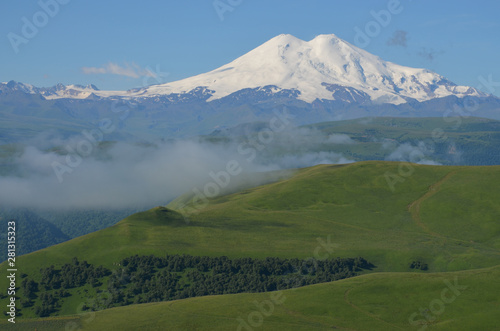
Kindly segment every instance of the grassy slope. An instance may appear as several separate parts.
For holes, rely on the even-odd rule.
[[[230,231],[235,234],[222,245],[232,244],[233,252],[253,250],[257,254],[272,252],[279,255],[311,256],[318,243],[316,239],[330,235],[332,242],[336,244],[335,255],[345,256],[354,254],[364,256],[379,266],[379,271],[406,271],[408,262],[419,257],[429,263],[431,270],[444,271],[481,267],[498,263],[498,246],[500,238],[500,223],[492,221],[500,217],[500,209],[496,202],[500,195],[494,184],[499,181],[498,167],[445,167],[415,166],[414,174],[395,186],[396,190],[392,193],[383,174],[387,172],[398,174],[398,164],[385,162],[364,162],[344,166],[319,166],[302,170],[291,179],[215,199],[210,206],[199,213],[189,217],[194,224],[203,224],[217,220],[212,231]],[[445,208],[439,200],[444,194],[439,186],[432,191],[437,193],[428,196],[429,188],[444,178],[442,186],[446,193],[449,189],[462,198],[460,222],[469,224],[467,231],[461,232],[456,226],[458,217],[447,217],[446,213],[453,209],[453,199]],[[418,214],[409,206],[419,200]],[[441,233],[430,232],[429,228],[443,228]],[[168,206],[175,208],[179,206],[175,201]],[[447,232],[451,227],[455,231]]]
[[[499,264],[500,226],[497,221],[500,216],[500,193],[495,186],[500,180],[500,167],[448,167],[416,166],[413,175],[398,183],[394,192],[390,190],[384,176],[386,172],[398,173],[398,163],[384,162],[363,162],[344,166],[319,166],[300,170],[292,178],[212,200],[209,206],[197,213],[189,215],[189,225],[180,214],[163,208],[157,208],[130,216],[114,226],[19,258],[16,264],[19,270],[32,276],[37,274],[38,270],[51,264],[59,265],[70,261],[74,255],[82,260],[111,267],[122,258],[136,254],[162,254],[183,253],[197,255],[215,255],[264,257],[273,256],[306,258],[312,256],[319,245],[318,238],[325,240],[329,236],[336,249],[329,256],[362,256],[378,266],[374,271],[409,271],[408,264],[415,259],[428,263],[431,271],[450,271],[486,267]],[[85,295],[73,293],[61,314],[73,314]],[[2,277],[0,285],[6,288],[6,279]]]
[[[472,270],[448,273],[418,274],[385,273],[365,275],[335,282],[315,285],[284,291],[278,297],[280,302],[273,305],[272,313],[264,317],[261,326],[255,325],[255,330],[386,330],[418,330],[424,323],[429,324],[429,330],[495,330],[500,323],[498,312],[500,301],[496,294],[500,292],[500,266],[478,270]],[[241,319],[248,321],[249,316],[258,321],[257,309],[254,302],[261,303],[270,299],[275,292],[254,294],[242,294],[193,298],[179,301],[135,305],[110,309],[98,312],[59,318],[25,321],[17,324],[13,330],[64,330],[76,324],[84,330],[236,330]],[[441,299],[441,294],[446,287],[445,280],[454,283],[456,278],[458,286],[466,286],[453,301],[453,292],[445,292],[445,298],[450,303],[445,303],[441,309],[438,302],[435,307],[430,304]],[[420,308],[427,309],[429,321],[425,321],[425,317],[418,315],[413,319],[416,325],[409,323],[413,313],[418,313]],[[266,312],[271,310],[265,305]]]
[[[343,166],[318,166],[301,170],[290,179],[214,199],[211,204],[200,212],[188,216],[189,224],[177,213],[159,208],[135,214],[111,227],[19,258],[19,262],[28,274],[44,265],[63,263],[76,256],[89,262],[110,267],[121,258],[134,254],[146,254],[183,253],[197,255],[216,255],[264,257],[268,256],[309,257],[318,245],[317,238],[326,238],[327,234],[337,246],[334,255],[344,256],[358,254],[374,260],[380,271],[406,271],[406,261],[394,264],[396,258],[421,253],[432,263],[438,253],[447,261],[430,265],[432,270],[443,271],[491,266],[492,258],[498,258],[498,247],[500,239],[500,224],[491,221],[500,218],[500,193],[495,185],[500,181],[500,167],[439,167],[414,165],[415,172],[403,182],[396,184],[394,193],[389,189],[384,174],[388,172],[397,174],[399,164],[390,162],[362,162]],[[415,222],[409,209],[411,204],[427,194],[429,187],[452,173],[433,196],[422,201],[419,207],[421,222],[438,231],[450,231],[436,235]],[[457,266],[451,261],[460,253],[474,255],[467,266]],[[457,221],[469,224],[466,232],[455,227]],[[445,214],[460,209],[460,218]],[[449,197],[448,191],[454,194],[453,198]],[[445,199],[446,205],[439,199]]]

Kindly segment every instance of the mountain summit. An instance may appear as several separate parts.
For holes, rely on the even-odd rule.
[[[31,134],[54,129],[53,118],[75,125],[65,134],[70,134],[81,127],[95,127],[95,123],[113,113],[127,111],[120,115],[120,132],[108,139],[148,139],[157,137],[168,138],[210,134],[216,130],[239,127],[244,124],[271,121],[277,109],[286,110],[293,118],[293,125],[300,125],[365,117],[402,117],[471,116],[500,119],[500,98],[482,92],[472,87],[457,85],[430,70],[407,67],[388,62],[333,35],[319,35],[309,41],[303,41],[291,35],[283,34],[275,37],[231,62],[212,71],[181,80],[124,91],[102,91],[91,85],[86,86],[61,84],[48,88],[40,88],[16,82],[0,83],[0,117],[11,118],[13,111],[16,118],[0,136],[4,141],[15,142],[20,132],[36,127]],[[42,122],[47,117],[51,121]]]
[[[400,104],[412,99],[422,101],[454,95],[458,97],[471,96],[488,96],[472,87],[458,86],[443,77],[429,70],[407,67],[388,62],[331,34],[319,35],[310,41],[304,41],[288,34],[281,34],[233,61],[213,71],[170,83],[155,85],[129,92],[128,96],[145,97],[166,95],[174,93],[188,93],[203,86],[211,95],[208,101],[222,98],[240,90],[273,86],[273,92],[281,90],[292,90],[297,92],[297,99],[310,103],[316,100],[335,100],[342,98],[346,102],[346,92],[352,101],[369,98],[374,104],[385,103]]]
[[[258,100],[263,97],[286,97],[290,99],[303,101],[310,104],[316,101],[331,101],[354,105],[404,104],[410,101],[422,102],[452,96],[462,98],[466,96],[477,97],[489,97],[489,95],[471,87],[457,85],[440,75],[426,69],[407,67],[388,62],[331,34],[319,35],[309,41],[304,41],[288,34],[282,34],[275,37],[231,62],[212,71],[177,81],[124,91],[100,91],[95,86],[65,85],[59,84],[51,88],[37,88],[31,85],[12,82],[0,84],[0,89],[12,88],[31,94],[40,94],[46,99],[81,99],[101,97],[127,98],[152,98],[165,97],[171,102],[196,99],[208,102],[221,99],[242,91],[247,94],[248,90],[254,90],[253,99]]]

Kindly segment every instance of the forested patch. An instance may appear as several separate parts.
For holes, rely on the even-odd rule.
[[[183,255],[171,255],[166,257],[144,256],[135,256],[124,259],[121,263],[121,268],[114,271],[109,280],[108,289],[113,295],[113,303],[122,304],[151,302],[180,299],[197,296],[250,292],[261,292],[278,290],[337,280],[355,276],[357,271],[373,266],[363,258],[339,258],[322,260],[312,259],[303,260],[297,259],[286,259],[274,257],[263,259],[243,258],[231,259],[227,257],[206,257]]]
[[[64,299],[83,287],[94,288],[101,300],[89,300],[82,306],[82,310],[98,310],[110,307],[141,303],[173,300],[199,296],[248,292],[263,292],[294,288],[307,285],[333,281],[354,276],[363,269],[369,269],[374,266],[363,258],[337,258],[321,260],[311,258],[306,260],[269,257],[264,259],[216,257],[181,255],[168,255],[163,257],[135,255],[124,259],[116,264],[117,268],[112,271],[101,266],[96,267],[84,261],[80,262],[77,258],[59,268],[52,266],[40,269],[39,283],[28,277],[24,278],[21,285],[23,309],[32,309],[39,316],[48,316],[56,314]]]

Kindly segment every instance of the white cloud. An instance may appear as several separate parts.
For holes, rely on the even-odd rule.
[[[332,134],[330,135],[329,135],[326,141],[326,142],[336,144],[352,144],[356,142],[347,135],[343,134]]]
[[[428,158],[433,152],[425,143],[425,142],[420,141],[416,147],[409,143],[404,143],[398,146],[393,150],[389,156],[385,159],[391,161],[410,162],[419,164],[432,165],[441,165],[441,163],[431,160]],[[383,143],[383,148],[390,148],[391,145]]]
[[[125,63],[125,65],[121,66],[115,63],[110,62],[102,67],[82,67],[82,72],[85,74],[111,74],[125,76],[134,78],[147,77],[156,77],[156,74],[150,70],[141,68],[137,64],[133,63]]]

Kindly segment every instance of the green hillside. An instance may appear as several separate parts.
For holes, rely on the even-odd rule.
[[[448,271],[488,266],[498,262],[500,226],[497,220],[500,215],[500,209],[496,202],[500,195],[494,184],[499,181],[498,167],[442,167],[413,165],[413,174],[406,177],[402,170],[407,171],[403,164],[384,162],[362,162],[354,164],[334,166],[326,165],[303,169],[287,180],[211,200],[209,206],[200,211],[186,203],[186,196],[172,202],[169,206],[191,212],[186,216],[195,225],[208,220],[218,220],[214,231],[221,229],[234,232],[231,251],[244,253],[256,246],[255,253],[263,255],[271,251],[279,255],[287,255],[300,247],[294,254],[304,258],[304,251],[311,253],[317,243],[317,236],[325,237],[329,235],[336,246],[335,254],[343,256],[353,253],[367,258],[379,267],[378,271],[406,271],[408,261],[418,258],[427,262],[431,271]],[[394,192],[390,188],[387,179],[391,180],[396,175],[401,181],[394,182]]]
[[[500,319],[498,315],[500,284],[500,267],[447,273],[419,274],[383,273],[366,275],[339,281],[277,292],[201,297],[175,301],[128,306],[66,317],[21,321],[13,327],[4,323],[0,325],[7,330],[30,330],[49,331],[82,329],[87,330],[305,330],[418,330],[427,325],[429,330],[498,330]]]
[[[443,287],[441,279],[433,283],[432,279],[451,278],[456,274],[435,274],[431,272],[448,272],[492,267],[500,264],[500,192],[497,188],[500,178],[500,167],[444,167],[411,165],[413,171],[409,174],[407,165],[393,162],[362,162],[348,165],[323,165],[299,170],[288,179],[210,200],[208,205],[200,208],[187,195],[165,207],[159,207],[130,216],[113,226],[18,258],[17,267],[36,281],[40,280],[40,269],[70,263],[73,257],[115,270],[122,259],[134,255],[188,254],[198,256],[216,256],[264,258],[268,257],[299,258],[363,257],[376,266],[371,272],[410,272],[412,264],[427,265],[428,270],[409,274],[374,274],[342,281],[299,288],[289,295],[296,304],[274,317],[276,323],[282,321],[284,330],[288,319],[303,321],[306,330],[314,320],[322,330],[327,325],[335,325],[335,318],[345,318],[339,324],[342,328],[366,330],[374,316],[396,325],[407,324],[409,312],[429,303]],[[270,293],[244,294],[215,297],[205,297],[160,304],[123,307],[100,312],[97,316],[110,316],[103,319],[113,322],[112,314],[122,312],[133,317],[126,309],[150,309],[175,306],[186,314],[217,305],[228,305],[224,313],[236,312],[230,323],[251,304],[250,298],[266,298]],[[74,315],[83,301],[106,289],[104,285],[95,289],[89,286],[71,290],[58,315]],[[343,300],[347,288],[336,284],[358,284],[366,279],[367,283],[352,292],[353,297],[359,295],[363,309],[342,308],[336,300]],[[488,282],[477,285],[468,302],[479,319],[484,314],[486,322],[491,319],[489,311],[481,308],[484,302],[474,297],[481,291],[489,295]],[[485,279],[498,277],[498,268],[455,273],[461,275],[484,274]],[[452,314],[453,323],[444,323],[445,327],[463,319],[466,307],[457,304],[454,309],[463,309]],[[181,314],[177,323],[198,323],[195,312],[191,319]],[[22,311],[24,318],[35,317],[31,307]],[[406,295],[405,289],[421,289],[418,295]],[[392,313],[392,304],[402,310],[401,316]],[[396,304],[402,300],[415,300],[416,304]],[[400,177],[391,187],[386,179]],[[218,317],[210,317],[206,329],[216,321]],[[7,288],[6,278],[1,278],[0,286]],[[415,284],[407,282],[407,278],[416,280]],[[316,296],[323,297],[317,304]],[[332,295],[324,297],[332,289]],[[103,320],[102,328],[108,327]],[[0,304],[8,302],[3,298]],[[382,330],[384,323],[377,327]]]

